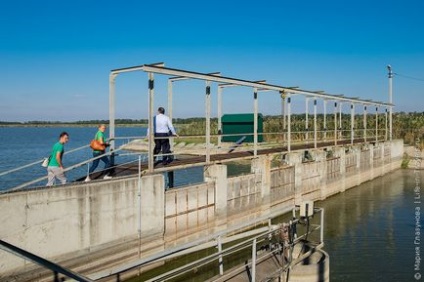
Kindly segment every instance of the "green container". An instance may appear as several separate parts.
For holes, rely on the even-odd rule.
[[[223,136],[221,140],[223,142],[236,142],[244,136],[247,138],[242,142],[254,142],[254,135],[253,137],[254,130],[254,113],[246,113],[244,114],[226,114],[222,116],[222,134],[226,135],[229,134],[237,134],[237,136]],[[263,137],[261,133],[263,133],[263,119],[262,114],[258,114],[258,142],[263,142]],[[240,135],[242,134],[249,134],[247,135]]]

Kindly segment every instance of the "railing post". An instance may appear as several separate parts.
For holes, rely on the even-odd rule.
[[[223,275],[224,274],[223,265],[223,260],[221,252],[222,252],[222,247],[221,236],[218,236],[217,241],[218,241],[218,245],[219,261],[219,271],[220,275]]]
[[[320,227],[320,240],[322,244],[324,241],[324,219],[325,221],[324,214],[324,209],[321,209]]]
[[[256,237],[253,241],[252,248],[252,259],[251,276],[251,282],[255,282],[256,280],[256,247],[257,241]]]

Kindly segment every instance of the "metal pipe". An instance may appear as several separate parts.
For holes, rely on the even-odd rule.
[[[252,258],[251,275],[251,282],[255,282],[256,280],[256,249],[257,241],[256,237],[253,241],[252,248]]]
[[[224,83],[250,87],[257,88],[263,90],[285,91],[289,91],[293,94],[297,94],[306,95],[310,97],[323,98],[334,99],[335,95],[328,94],[315,91],[311,91],[298,89],[290,87],[284,87],[276,85],[272,85],[261,82],[257,82],[238,79],[233,78],[229,77],[217,76],[212,74],[208,74],[182,70],[169,68],[157,65],[145,65],[134,67],[132,70],[137,70],[141,69],[146,72],[152,72],[160,74],[179,76],[196,79],[203,80],[208,80],[214,82]],[[339,100],[349,102],[359,101],[363,102],[367,104],[374,104],[385,105],[389,106],[389,103],[377,102],[366,100],[355,99],[347,97],[338,97]],[[111,72],[123,72],[121,68],[120,70],[114,70]],[[125,71],[131,71],[128,67]]]
[[[309,119],[308,121],[309,111],[309,99],[307,96],[305,99],[305,141],[307,142],[309,137],[308,134],[308,123]]]
[[[138,201],[139,217],[138,226],[139,240],[141,237],[141,155],[139,155],[138,162]]]
[[[340,139],[342,139],[343,135],[342,120],[342,102],[339,102],[339,129]]]
[[[220,135],[223,133],[222,130],[222,91],[223,91],[222,87],[218,86],[217,95],[217,106],[218,124],[218,135]],[[218,139],[218,146],[220,149],[221,145],[221,136],[219,136]]]
[[[110,146],[110,150],[114,150],[115,148],[115,139],[114,141],[115,133],[115,83],[117,74],[110,73],[109,78],[109,132]]]
[[[258,92],[257,88],[254,88],[254,154],[255,158],[257,156],[258,136]]]
[[[324,140],[326,140],[327,134],[327,126],[326,122],[327,108],[327,100],[324,99],[323,102],[323,118]]]
[[[210,81],[206,81],[206,86],[205,93],[206,91],[205,102],[206,124],[206,163],[209,164],[210,162],[210,117],[211,119],[210,92],[211,83]]]
[[[337,102],[335,102],[334,105],[334,144],[337,145]]]
[[[387,141],[388,137],[388,111],[386,107],[385,112],[385,141]]]
[[[319,210],[321,211],[320,230],[320,239],[321,243],[324,242],[324,222],[325,218],[324,213],[324,209],[322,208]]]
[[[375,131],[376,129],[375,136],[375,141],[378,142],[378,107],[376,107],[376,114],[375,118],[376,122],[376,127]]]
[[[363,119],[364,133],[364,142],[368,141],[367,140],[367,106],[364,106],[364,115]]]
[[[291,150],[291,98],[289,94],[287,98],[287,102],[288,112],[287,110],[288,118],[287,123],[288,123],[287,142],[288,142],[287,149],[289,153]]]
[[[355,123],[354,117],[354,113],[355,107],[354,109],[354,105],[352,102],[351,107],[351,145],[353,145],[354,141],[354,121]]]
[[[223,265],[222,248],[221,236],[219,236],[217,237],[218,245],[218,253],[220,254],[219,257],[219,271],[220,275],[223,275],[224,273]]]
[[[314,148],[317,148],[317,101],[315,98],[314,103]]]
[[[149,139],[148,150],[149,148],[148,157],[148,172],[152,174],[154,167],[154,154],[153,150],[154,136],[153,120],[154,116],[154,76],[152,72],[149,72],[148,75],[149,80],[148,81],[148,89],[149,102],[148,106],[149,120],[148,119],[149,132],[148,141]]]
[[[168,79],[168,116],[172,123],[173,120],[173,81],[170,79]],[[169,138],[171,152],[173,151],[174,145],[174,138]]]
[[[387,66],[389,73],[388,72],[389,84],[389,103],[391,104],[393,104],[392,87],[392,82],[393,74],[392,69],[390,65]],[[393,106],[391,105],[389,108],[390,113],[389,114],[389,140],[392,141],[392,120]]]

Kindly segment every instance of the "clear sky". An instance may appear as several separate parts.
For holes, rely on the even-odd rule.
[[[329,93],[382,101],[388,101],[387,64],[391,65],[396,75],[393,81],[395,111],[423,111],[424,99],[424,0],[387,1],[373,0],[339,1],[288,1],[284,0],[244,1],[219,0],[209,1],[169,1],[101,0],[43,1],[33,0],[21,1],[3,0],[0,11],[0,121],[21,121],[38,120],[69,121],[95,119],[108,119],[109,73],[111,69],[164,61],[167,67],[203,72],[221,71],[222,75],[248,80],[266,79],[268,83],[286,86],[297,86],[309,90],[323,90]],[[117,118],[147,118],[147,73],[139,72],[118,76],[116,84],[117,96]],[[174,117],[204,116],[204,82],[180,82],[175,88]],[[247,112],[252,110],[251,89],[235,88],[224,92],[224,112]],[[278,113],[280,107],[276,93],[262,93],[260,97],[260,111],[266,114]],[[166,80],[159,78],[156,83],[155,106],[166,105]],[[299,105],[305,103],[299,98]]]

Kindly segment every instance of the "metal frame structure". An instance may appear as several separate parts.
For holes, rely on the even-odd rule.
[[[206,81],[205,118],[206,116],[206,163],[210,163],[210,155],[209,151],[210,141],[210,95],[211,83],[218,83],[218,123],[222,112],[222,88],[228,86],[241,86],[248,87],[253,89],[254,116],[255,117],[254,128],[254,154],[256,157],[257,145],[257,123],[256,118],[258,114],[258,91],[275,91],[283,97],[283,116],[285,116],[285,99],[287,99],[287,112],[288,116],[287,121],[288,126],[287,139],[287,145],[288,151],[290,151],[291,141],[291,127],[290,123],[291,109],[291,95],[304,95],[306,99],[306,106],[309,99],[314,99],[314,146],[316,147],[317,138],[316,127],[316,99],[333,100],[339,105],[339,116],[340,134],[342,134],[341,129],[341,121],[342,103],[350,103],[352,116],[351,121],[351,131],[353,126],[354,104],[361,104],[365,106],[370,105],[385,107],[390,110],[390,140],[392,135],[391,120],[391,112],[393,105],[390,98],[388,103],[329,94],[319,91],[314,91],[304,90],[297,87],[287,87],[276,85],[268,84],[262,81],[252,81],[223,76],[219,76],[215,73],[203,73],[165,67],[164,63],[148,64],[111,70],[109,80],[109,99],[110,103],[109,108],[110,128],[111,150],[115,150],[115,145],[113,141],[115,134],[115,83],[117,75],[128,72],[141,71],[148,73],[148,100],[149,132],[153,132],[154,100],[154,74],[166,75],[171,77],[168,83],[168,106],[170,115],[172,119],[172,81],[186,79],[194,79]],[[151,133],[148,137],[149,143],[149,155],[152,156],[154,136]],[[148,162],[148,173],[153,172],[153,158],[149,156]],[[376,115],[376,126],[378,126],[378,109]],[[337,125],[335,119],[335,134],[337,134]],[[306,127],[308,127],[308,118],[306,122]],[[337,144],[337,139],[335,136],[335,144]],[[217,130],[221,130],[220,125]],[[376,137],[378,132],[376,127]],[[353,139],[353,131],[351,135]],[[335,118],[337,114],[335,111]]]

